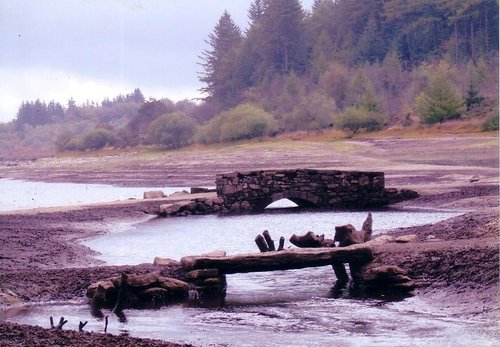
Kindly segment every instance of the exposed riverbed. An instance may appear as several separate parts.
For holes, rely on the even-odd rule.
[[[415,297],[396,302],[380,300],[351,298],[345,294],[338,297],[331,292],[335,278],[330,267],[261,273],[229,275],[227,295],[223,305],[215,307],[198,306],[194,304],[173,305],[152,310],[125,310],[127,321],[122,323],[110,312],[104,311],[110,318],[109,332],[126,333],[134,336],[155,338],[207,346],[218,344],[241,346],[281,345],[294,346],[325,346],[333,343],[343,346],[379,346],[434,345],[450,346],[493,345],[496,329],[492,322],[473,320],[464,321],[442,313]],[[229,254],[257,250],[253,242],[254,236],[267,228],[275,238],[312,230],[333,238],[334,225],[351,223],[359,228],[368,212],[282,212],[273,211],[265,214],[227,217],[205,216],[182,218],[156,219],[120,227],[103,236],[83,242],[101,253],[100,258],[110,265],[151,262],[155,255],[177,259],[183,256],[197,254],[216,249],[225,249]],[[5,312],[5,317],[11,321],[48,326],[48,316],[63,316],[75,325],[67,327],[75,329],[78,321],[89,320],[87,330],[102,331],[104,324],[102,318],[92,317],[87,304],[79,302],[65,302],[26,306]],[[389,210],[373,212],[375,234],[394,227],[410,226],[439,221],[459,214],[450,212],[422,212]]]

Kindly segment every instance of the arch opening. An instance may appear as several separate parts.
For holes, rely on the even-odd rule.
[[[264,208],[267,209],[279,209],[292,208],[296,208],[300,205],[291,200],[286,198],[281,198],[283,199],[276,200],[272,202]]]

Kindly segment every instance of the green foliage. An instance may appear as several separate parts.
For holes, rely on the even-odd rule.
[[[424,121],[429,124],[446,121],[444,120],[459,118],[464,112],[464,102],[459,95],[445,73],[442,69],[438,69],[432,78],[428,87],[425,91],[421,93],[417,96],[415,101],[418,113],[422,116]]]
[[[348,107],[343,113],[338,116],[335,123],[337,128],[342,129],[349,129],[354,135],[362,129],[364,129],[367,131],[373,131],[380,130],[384,123],[384,118],[382,115],[375,113],[371,113],[362,108]]]
[[[377,112],[381,112],[381,104],[376,94],[373,86],[371,82],[364,73],[362,69],[358,69],[354,77],[350,83],[348,88],[346,97],[348,105],[352,107],[358,107],[363,109],[370,113]]]
[[[485,121],[482,125],[482,130],[485,131],[498,131],[499,129],[499,118],[498,109],[496,113],[497,114],[493,114],[485,120]]]
[[[320,81],[320,86],[324,93],[335,100],[336,105],[340,110],[344,109],[346,101],[348,87],[350,82],[349,71],[347,67],[334,61],[330,65],[327,71],[321,76]]]
[[[198,134],[198,138],[200,142],[211,143],[231,141],[235,141],[239,140],[272,135],[276,130],[276,123],[272,116],[261,108],[251,104],[242,104],[230,110],[223,112],[218,115],[203,127]]]
[[[100,149],[109,146],[113,145],[116,139],[112,131],[102,128],[98,128],[83,135],[80,141],[79,150],[94,149]]]
[[[208,98],[213,99],[225,105],[233,103],[237,92],[238,82],[234,77],[239,74],[236,71],[235,61],[239,52],[238,49],[242,39],[241,31],[227,11],[225,11],[219,20],[212,33],[210,33],[207,42],[211,48],[203,52],[201,57],[204,70],[200,77],[200,81],[206,85],[200,90],[208,94]]]
[[[167,148],[178,148],[190,144],[196,131],[197,125],[195,121],[192,118],[181,112],[175,112],[173,113],[165,114],[159,117],[152,122],[149,127],[149,135],[148,137],[152,143],[163,146]]]
[[[465,104],[468,111],[470,110],[473,105],[479,105],[484,99],[485,98],[481,96],[473,83],[470,83],[469,86],[465,100]]]
[[[323,94],[316,92],[306,97],[294,108],[292,112],[286,115],[283,120],[284,122],[284,128],[289,131],[305,130],[310,131],[318,130],[330,127],[333,125],[333,116],[336,109],[335,101]]]

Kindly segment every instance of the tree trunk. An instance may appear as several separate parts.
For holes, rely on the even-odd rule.
[[[373,257],[371,248],[363,245],[354,245],[349,247],[337,248],[295,249],[284,250],[278,252],[250,253],[224,257],[222,258],[189,256],[181,259],[181,264],[185,271],[189,271],[197,269],[219,269],[221,273],[229,274],[294,269],[309,267],[330,265],[336,263],[363,263],[371,261]]]

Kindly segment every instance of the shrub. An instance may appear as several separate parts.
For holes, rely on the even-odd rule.
[[[150,124],[149,129],[148,137],[153,144],[157,144],[169,148],[178,148],[190,144],[196,131],[197,125],[193,119],[182,112],[174,112],[172,113],[162,115],[156,119]]]
[[[290,131],[303,130],[318,130],[332,126],[333,122],[333,115],[336,109],[335,101],[323,94],[316,92],[303,99],[302,102],[297,105],[290,114],[285,115],[284,120],[284,128]]]
[[[436,74],[433,76],[427,89],[416,97],[415,101],[418,113],[422,116],[424,121],[431,124],[461,117],[464,112],[464,101],[462,100],[452,84],[443,72],[438,70]]]
[[[347,107],[341,115],[337,117],[336,122],[337,128],[342,129],[349,129],[354,135],[363,128],[367,131],[374,131],[379,130],[382,128],[384,121],[384,117],[380,114],[367,112],[364,108]]]
[[[113,144],[116,140],[116,139],[112,131],[102,128],[98,128],[89,132],[88,132],[82,137],[78,146],[80,150],[91,149],[100,149]]]
[[[243,104],[219,114],[203,127],[197,137],[202,142],[208,143],[234,141],[271,135],[275,132],[276,126],[276,122],[272,116],[261,108],[251,104]]]

